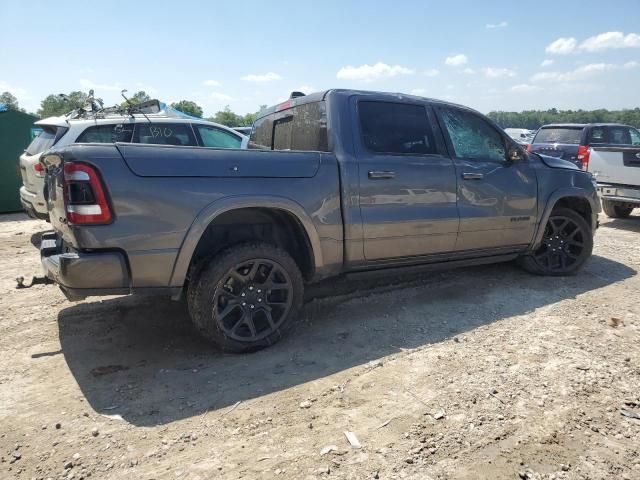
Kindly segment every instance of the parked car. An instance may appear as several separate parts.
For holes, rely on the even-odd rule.
[[[31,143],[20,158],[20,167],[23,183],[19,193],[23,208],[32,218],[49,219],[43,190],[45,173],[39,160],[42,153],[55,145],[60,147],[76,143],[102,143],[125,142],[162,144],[224,148],[246,148],[249,138],[225,126],[218,124],[185,116],[174,110],[164,108],[158,112],[145,114],[141,113],[130,115],[119,113],[96,116],[92,115],[52,117],[35,122],[42,131]]]
[[[620,125],[604,125],[591,128],[587,161],[588,169],[596,179],[602,203],[602,208],[607,216],[614,218],[625,218],[629,216],[634,208],[640,208],[640,132],[633,127]]]
[[[528,129],[516,128],[505,128],[504,131],[514,140],[518,143],[522,145],[526,145],[531,143],[537,131]]]
[[[70,299],[117,294],[157,294],[186,299],[192,320],[203,336],[225,351],[242,352],[260,349],[275,343],[289,330],[302,303],[305,284],[336,276],[392,268],[475,265],[517,260],[529,272],[546,275],[575,274],[591,255],[599,203],[593,177],[568,161],[526,152],[484,115],[462,106],[413,96],[346,90],[331,90],[291,99],[263,112],[254,124],[248,150],[228,150],[127,143],[73,145],[48,151],[41,160],[47,171],[48,206],[54,231],[43,236],[41,254],[46,275],[58,284]]]

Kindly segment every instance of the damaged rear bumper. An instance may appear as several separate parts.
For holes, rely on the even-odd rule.
[[[42,263],[46,276],[58,284],[69,300],[79,300],[89,296],[117,295],[130,293],[129,273],[126,258],[123,253],[116,251],[82,252],[65,245],[55,232],[48,232],[43,234],[40,251]]]

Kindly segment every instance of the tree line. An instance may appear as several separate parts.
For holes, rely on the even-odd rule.
[[[73,91],[65,95],[50,94],[41,101],[39,109],[33,115],[42,118],[63,115],[75,109],[82,108],[87,100],[88,95],[80,91]],[[217,112],[206,120],[232,127],[241,126],[251,126],[260,110],[264,109],[267,105],[262,105],[258,111],[244,115],[236,114],[227,106],[222,110]],[[182,100],[171,104],[172,107],[186,114],[203,119],[204,110],[196,102],[189,100]],[[0,93],[0,103],[4,103],[9,110],[26,111],[19,106],[17,98],[9,92]],[[129,101],[134,104],[141,103],[152,99],[145,91],[139,91],[129,97]],[[128,102],[122,102],[121,106],[126,107]]]
[[[554,108],[547,110],[529,110],[520,112],[490,111],[487,115],[503,128],[524,128],[534,130],[545,124],[554,123],[591,123],[602,122],[621,123],[640,128],[640,108],[617,110],[598,109],[594,110],[560,110]],[[39,108],[35,115],[41,118],[63,115],[74,109],[82,107],[87,99],[87,94],[80,91],[74,91],[65,96],[51,94],[43,99]],[[241,115],[234,112],[227,106],[222,110],[217,112],[206,120],[233,127],[251,125],[258,113],[267,106],[263,104],[257,112]],[[171,103],[172,107],[185,113],[203,119],[203,109],[193,101],[187,100]],[[17,98],[9,92],[0,93],[0,103],[6,104],[9,109],[24,111],[19,105]],[[152,99],[145,91],[138,91],[129,98],[132,103],[140,103]],[[126,101],[121,105],[126,107]]]
[[[543,125],[553,123],[620,123],[640,128],[640,108],[617,110],[598,109],[596,110],[558,110],[554,108],[547,110],[530,110],[518,112],[492,111],[487,115],[503,128],[523,128],[535,130]]]

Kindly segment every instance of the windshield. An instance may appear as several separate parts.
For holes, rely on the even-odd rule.
[[[580,144],[582,128],[553,127],[555,128],[543,128],[539,131],[534,140],[533,144],[542,143],[552,143],[573,144],[577,145]]]
[[[35,137],[29,146],[27,147],[26,152],[29,155],[34,155],[39,154],[47,150],[52,147],[56,140],[56,127],[43,127],[43,129],[39,135]]]

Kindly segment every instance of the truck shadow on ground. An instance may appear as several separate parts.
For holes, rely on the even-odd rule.
[[[191,326],[184,304],[156,298],[123,297],[76,305],[61,311],[58,320],[62,351],[70,369],[91,407],[100,413],[121,415],[124,420],[136,426],[160,425],[229,407],[240,401],[246,401],[324,377],[409,348],[414,348],[444,341],[480,326],[537,309],[620,281],[636,274],[631,268],[603,257],[594,256],[579,276],[563,278],[536,277],[525,273],[511,263],[400,277],[333,281],[310,290],[309,297],[316,297],[306,304],[296,326],[288,337],[271,348],[249,355],[218,354],[201,340]]]
[[[633,232],[640,233],[640,215],[633,215],[628,218],[624,219],[619,218],[617,219],[610,219],[603,226],[607,228],[611,228],[619,230],[623,230]]]

